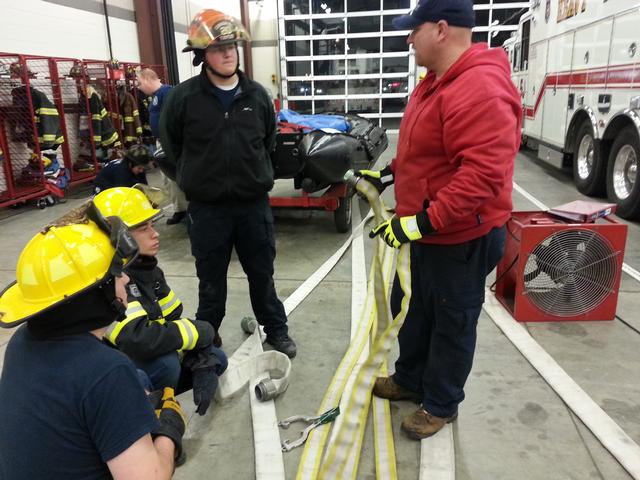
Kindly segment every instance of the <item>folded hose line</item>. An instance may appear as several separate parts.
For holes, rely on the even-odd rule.
[[[297,479],[314,479],[318,478],[335,479],[356,478],[358,466],[374,381],[383,366],[406,315],[410,296],[409,246],[400,247],[397,264],[397,271],[404,294],[401,310],[397,317],[391,321],[388,309],[387,291],[391,274],[395,250],[388,248],[381,240],[377,239],[369,281],[367,298],[358,330],[341,362],[323,399],[319,411],[340,403],[343,413],[336,423],[326,454],[322,457],[329,433],[328,427],[322,427],[313,431],[306,445],[298,470]],[[345,179],[355,184],[356,190],[367,198],[375,214],[376,222],[382,222],[390,217],[380,198],[377,191],[369,182],[356,180],[348,174]],[[390,422],[383,421],[375,440],[376,446],[388,454],[393,444]],[[377,450],[376,467],[379,478],[396,478],[395,459],[388,455],[381,462]],[[377,329],[383,332],[375,341],[371,352],[364,362],[357,361],[369,341],[370,332],[376,339]],[[380,413],[385,416],[384,406],[379,407],[377,402],[374,406],[374,417]],[[349,382],[350,376],[355,379],[350,387]]]
[[[254,442],[256,480],[280,480],[285,478],[283,460],[274,402],[272,400],[260,401],[255,393],[265,387],[263,381],[274,380],[269,378],[270,368],[259,368],[249,375],[250,396]],[[244,373],[230,373],[237,369],[253,369],[250,358],[263,354],[262,344],[264,334],[261,328],[255,328],[253,332],[229,359],[229,365],[224,375],[220,378],[219,399],[223,401],[233,395],[234,385],[242,381],[230,378],[245,378]],[[340,248],[328,259],[284,301],[285,312],[288,316],[313,290],[330,272],[350,246],[357,231],[361,234],[363,226],[370,217],[369,214],[354,230],[354,234],[348,238]],[[273,367],[272,373],[276,374],[276,394],[283,393],[290,370],[290,360],[277,356],[271,359]],[[223,387],[224,378],[229,375],[229,386]],[[243,321],[242,328],[248,332],[247,321]],[[285,362],[289,362],[288,369]],[[257,364],[262,366],[259,360]]]

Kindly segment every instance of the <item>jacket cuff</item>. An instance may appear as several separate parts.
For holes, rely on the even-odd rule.
[[[430,220],[427,210],[421,210],[416,216],[416,221],[419,229],[423,236],[435,233],[436,229],[433,226]]]
[[[380,171],[380,181],[385,187],[394,183],[395,178],[394,177],[394,173],[392,170],[390,165],[388,165]]]

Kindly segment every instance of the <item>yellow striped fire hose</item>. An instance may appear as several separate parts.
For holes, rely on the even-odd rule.
[[[399,314],[392,320],[389,310],[388,289],[391,278],[395,251],[377,236],[367,291],[367,296],[357,330],[325,394],[318,410],[318,414],[339,406],[342,413],[333,424],[331,439],[327,442],[332,424],[321,425],[310,432],[301,458],[296,479],[301,480],[327,479],[356,479],[364,434],[376,375],[386,375],[386,359],[407,313],[411,291],[409,253],[409,245],[403,245],[399,250],[396,269],[404,295]],[[380,479],[397,479],[395,454],[388,401],[376,398],[373,400],[374,422],[374,438],[376,457],[376,476]],[[365,196],[373,210],[376,224],[382,223],[390,216],[373,185],[357,177],[350,170],[344,180],[353,185],[359,193]],[[367,357],[366,352],[371,342],[373,346]]]

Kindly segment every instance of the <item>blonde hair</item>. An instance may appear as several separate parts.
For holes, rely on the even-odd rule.
[[[150,68],[145,68],[138,72],[138,77],[153,81],[155,80],[159,80],[159,77],[155,71]]]

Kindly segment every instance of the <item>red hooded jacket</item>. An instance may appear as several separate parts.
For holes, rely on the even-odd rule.
[[[460,243],[483,236],[493,228],[501,226],[509,219],[512,206],[512,181],[515,157],[520,145],[522,108],[520,96],[510,78],[510,66],[505,52],[499,48],[489,49],[486,44],[474,44],[437,80],[432,72],[414,89],[401,123],[396,156],[391,165],[395,179],[396,212],[398,216],[414,215],[425,208],[436,233],[421,238],[422,243],[449,244]]]

